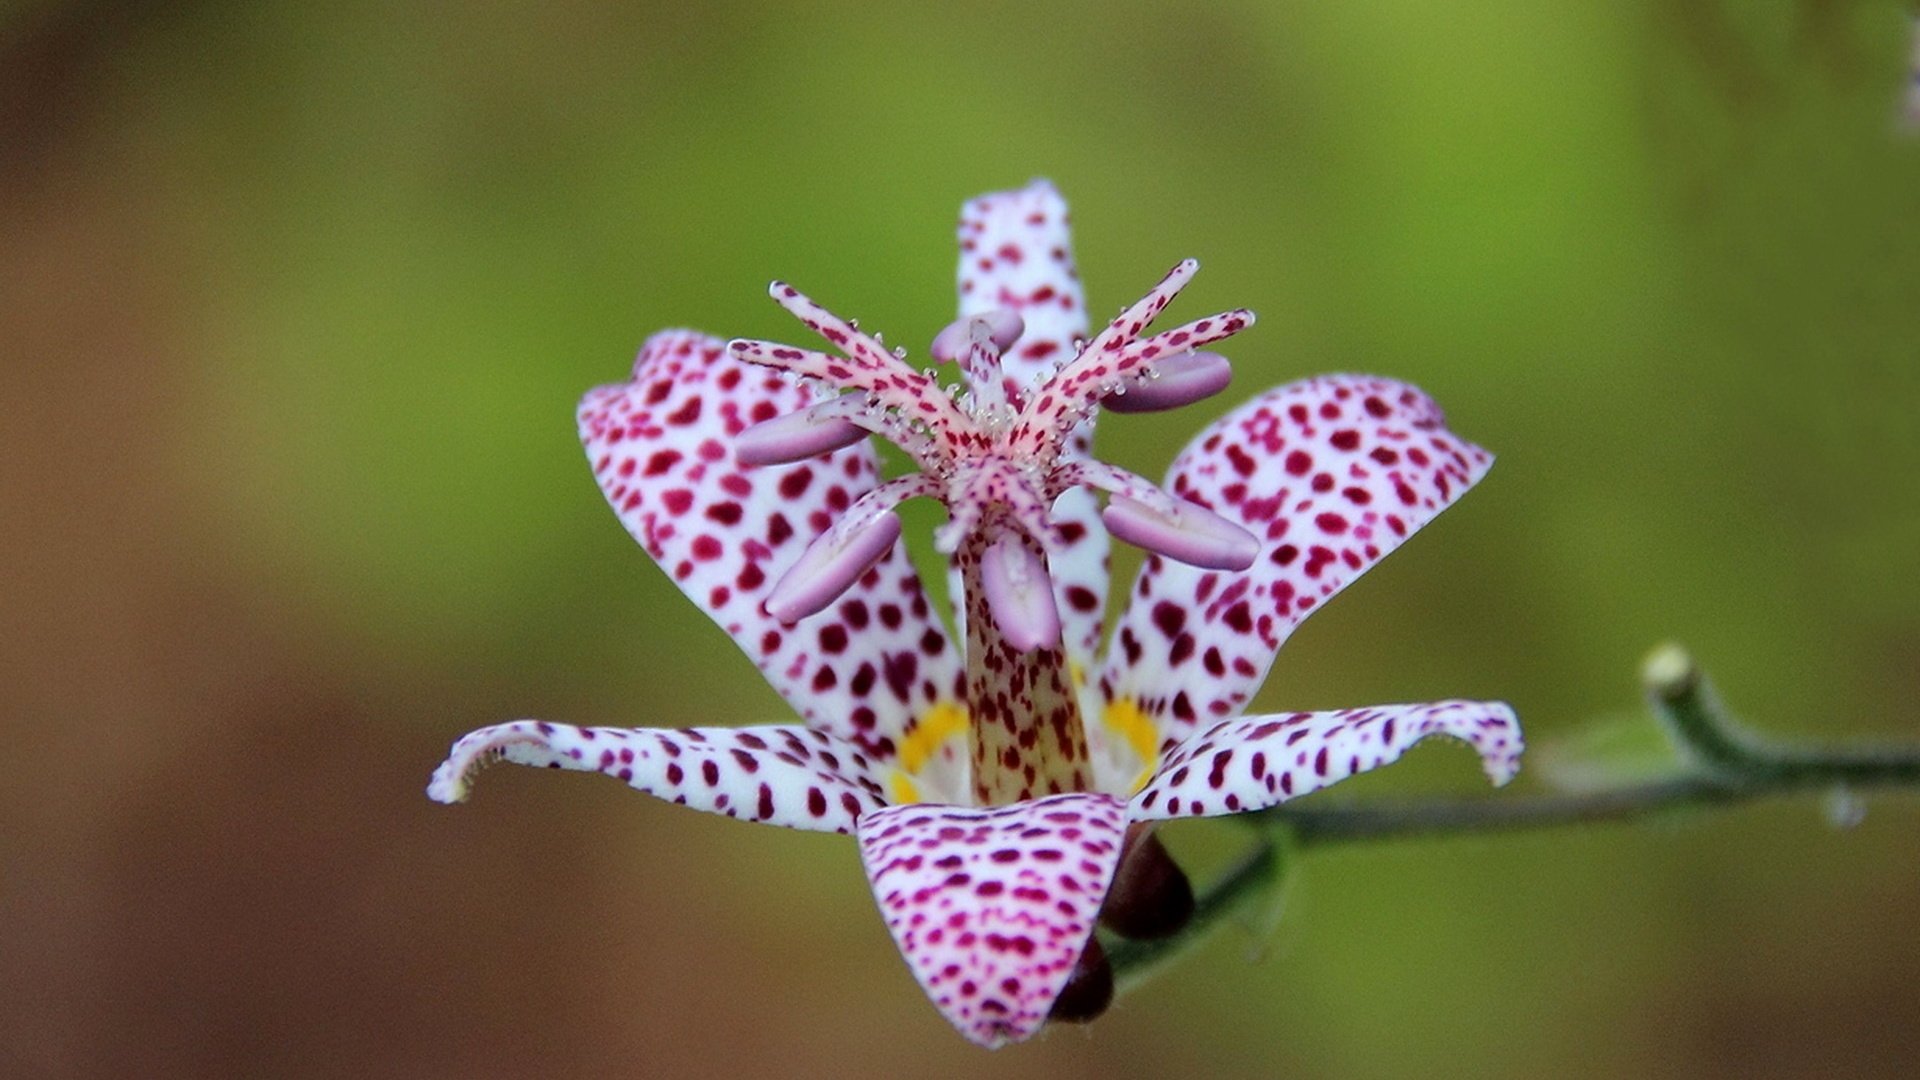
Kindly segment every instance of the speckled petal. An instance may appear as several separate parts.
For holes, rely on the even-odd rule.
[[[984,195],[963,205],[958,233],[960,256],[958,269],[959,315],[964,317],[1010,310],[1024,320],[1025,332],[1002,354],[1001,369],[1022,388],[1032,387],[1074,354],[1075,340],[1087,337],[1088,323],[1083,294],[1073,256],[1066,203],[1048,181],[1036,180],[1023,189]]]
[[[1125,824],[1122,801],[1104,795],[1068,794],[992,809],[923,805],[882,810],[860,819],[858,833],[864,863],[885,920],[913,972],[935,1005],[965,1037],[988,1048],[1027,1038],[1040,1028],[1089,939],[1119,856]]]
[[[1208,427],[1174,462],[1167,488],[1241,525],[1261,540],[1262,552],[1246,573],[1204,571],[1152,556],[1138,577],[1128,612],[1116,632],[1101,679],[1106,697],[1152,722],[1162,752],[1200,725],[1239,714],[1264,679],[1279,646],[1309,613],[1391,551],[1481,478],[1492,462],[1489,453],[1450,434],[1438,406],[1413,386],[1378,378],[1342,375],[1300,381],[1270,391]]]
[[[853,833],[858,817],[886,805],[875,765],[856,746],[805,727],[654,729],[583,728],[524,719],[477,730],[458,740],[429,783],[428,796],[445,804],[466,800],[476,772],[499,759],[530,766],[597,772],[618,778],[636,789],[671,802],[740,819],[814,831]]]
[[[749,425],[806,406],[806,394],[777,373],[746,365],[726,355],[722,341],[687,331],[667,331],[649,339],[636,361],[632,381],[595,389],[580,404],[580,432],[597,479],[620,519],[678,586],[726,630],[807,723],[852,742],[877,761],[889,761],[930,715],[951,716],[961,691],[959,654],[928,606],[915,571],[899,545],[892,546],[837,602],[794,626],[783,626],[763,609],[769,593],[811,541],[877,483],[877,458],[869,443],[790,465],[743,469],[735,462],[732,441]],[[920,748],[921,772],[964,772],[964,738]],[[965,776],[922,777],[924,794],[965,792]]]
[[[1432,734],[1465,740],[1480,756],[1486,773],[1495,785],[1503,785],[1516,773],[1523,746],[1520,728],[1511,708],[1502,703],[1450,701],[1432,704],[1380,706],[1348,710],[1245,717],[1221,722],[1195,735],[1170,752],[1157,774],[1133,799],[1128,810],[1135,821],[1228,814],[1260,809],[1315,791],[1353,775],[1393,762],[1409,747]]]

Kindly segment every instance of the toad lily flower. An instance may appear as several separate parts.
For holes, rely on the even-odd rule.
[[[1505,704],[1462,702],[1242,716],[1283,641],[1304,618],[1479,480],[1491,457],[1447,432],[1437,406],[1411,386],[1355,375],[1316,378],[1273,389],[1211,426],[1176,459],[1166,489],[1090,458],[1093,414],[1178,407],[1224,388],[1228,362],[1200,349],[1250,325],[1252,314],[1236,310],[1141,336],[1197,269],[1186,261],[1090,341],[1062,201],[1046,183],[971,201],[961,216],[960,320],[933,341],[933,356],[960,365],[962,394],[781,282],[771,293],[835,352],[666,331],[645,343],[629,381],[589,392],[578,415],[593,473],[622,521],[664,571],[740,645],[805,723],[770,727],[662,729],[580,728],[522,719],[460,738],[428,789],[441,802],[464,799],[477,768],[493,760],[606,773],[668,801],[753,821],[856,835],[885,922],[934,1005],[968,1038],[988,1047],[1031,1036],[1050,1016],[1084,1012],[1060,995],[1105,973],[1092,932],[1099,918],[1126,932],[1108,898],[1160,820],[1259,810],[1388,762],[1432,733],[1466,740],[1497,784],[1516,770],[1521,733]],[[950,516],[936,538],[963,599],[951,637],[898,543],[900,500],[939,498]],[[1100,652],[1110,534],[1150,552],[1103,663]],[[901,446],[917,468],[882,483],[869,432]]]

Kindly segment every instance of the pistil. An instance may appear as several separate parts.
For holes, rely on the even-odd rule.
[[[1110,495],[1103,519],[1112,535],[1174,560],[1209,569],[1245,569],[1260,552],[1259,540],[1225,519],[1126,472],[1087,458],[1083,422],[1105,403],[1119,411],[1149,411],[1193,403],[1225,387],[1232,375],[1225,357],[1193,350],[1236,333],[1254,320],[1247,310],[1226,311],[1147,338],[1140,336],[1198,269],[1187,259],[1048,376],[1029,387],[1007,376],[1001,359],[1026,333],[1022,316],[1011,310],[977,311],[949,325],[932,342],[934,358],[959,364],[969,390],[956,400],[935,378],[783,282],[770,287],[775,300],[846,355],[840,356],[761,341],[734,340],[728,347],[737,359],[785,371],[833,394],[798,412],[762,421],[739,434],[736,457],[746,465],[792,462],[850,445],[869,431],[891,440],[912,456],[919,472],[885,483],[859,501],[809,547],[767,598],[767,612],[789,624],[827,608],[897,541],[901,525],[892,508],[905,498],[929,494],[947,505],[948,519],[935,540],[959,570],[967,645],[966,688],[973,798],[985,806],[1093,788],[1087,738],[1062,634],[1058,592],[1047,555],[1062,542],[1051,508],[1066,489],[1087,485]]]

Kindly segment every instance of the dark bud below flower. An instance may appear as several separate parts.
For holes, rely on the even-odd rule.
[[[1049,1012],[1049,1019],[1054,1022],[1088,1023],[1103,1015],[1112,1002],[1115,987],[1111,967],[1097,937],[1090,936],[1086,947]]]
[[[1130,837],[1100,914],[1101,925],[1122,936],[1137,939],[1163,938],[1181,930],[1194,914],[1195,900],[1189,879],[1154,834],[1144,826],[1138,826]]]

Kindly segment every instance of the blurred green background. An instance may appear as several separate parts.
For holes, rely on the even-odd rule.
[[[0,1075],[492,1077],[588,1075],[1517,1077],[1911,1075],[1920,1056],[1920,813],[1888,797],[1844,832],[1806,800],[1640,827],[1319,852],[1296,866],[1285,924],[1258,964],[1230,931],[1099,1022],[990,1055],[964,1044],[921,997],[876,915],[852,843],[697,816],[597,780],[501,770],[459,811],[426,802],[425,776],[458,733],[521,714],[600,725],[775,722],[785,711],[742,656],[664,581],[608,513],[574,442],[572,404],[585,388],[622,378],[642,337],[665,325],[794,340],[762,287],[777,274],[916,349],[952,316],[952,225],[963,198],[1048,175],[1071,200],[1092,310],[1114,311],[1187,254],[1206,267],[1174,315],[1251,305],[1262,320],[1236,343],[1237,388],[1193,410],[1107,424],[1103,454],[1156,476],[1195,427],[1264,385],[1326,370],[1366,370],[1418,382],[1501,461],[1488,482],[1293,639],[1259,703],[1303,709],[1471,695],[1514,701],[1537,749],[1519,788],[1543,789],[1555,743],[1635,706],[1634,663],[1659,638],[1685,640],[1759,727],[1820,737],[1920,738],[1920,146],[1895,124],[1912,32],[1897,2],[913,5],[81,2],[0,4],[0,718],[11,754],[0,784]],[[1479,789],[1469,756],[1443,748],[1319,798]],[[1169,835],[1202,866],[1224,853],[1234,827],[1201,822]]]

